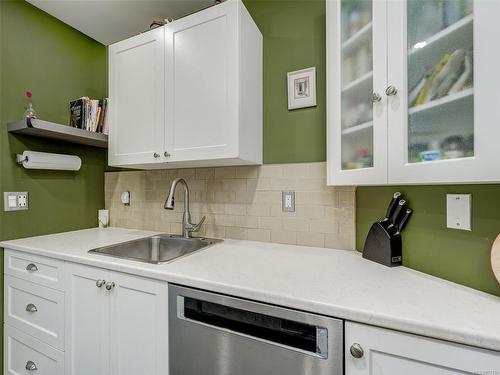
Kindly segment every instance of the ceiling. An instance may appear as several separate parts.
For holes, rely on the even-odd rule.
[[[176,19],[213,4],[213,0],[82,0],[26,0],[30,3],[94,39],[103,44],[108,45],[147,30],[154,19],[159,20],[170,18]]]

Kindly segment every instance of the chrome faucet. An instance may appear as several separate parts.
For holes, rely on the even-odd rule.
[[[193,224],[191,221],[191,217],[189,209],[189,191],[188,186],[185,180],[181,178],[177,178],[171,183],[169,194],[165,203],[164,207],[165,209],[174,210],[174,196],[177,185],[180,183],[184,186],[184,209],[182,227],[182,236],[185,238],[191,238],[191,232],[198,231],[201,227],[206,218],[205,215],[198,224]]]

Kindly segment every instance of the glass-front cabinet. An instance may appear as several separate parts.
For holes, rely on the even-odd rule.
[[[500,78],[499,49],[494,47],[500,34],[500,1],[485,0],[327,0],[328,140],[328,181],[330,185],[402,183],[451,183],[500,181]]]

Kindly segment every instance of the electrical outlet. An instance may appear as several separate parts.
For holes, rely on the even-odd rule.
[[[282,194],[282,211],[285,212],[295,212],[295,192],[293,191],[283,191]]]
[[[471,211],[472,199],[471,194],[447,194],[447,227],[452,229],[456,229],[465,230],[471,231]]]
[[[4,211],[9,211],[28,210],[28,192],[4,192]]]

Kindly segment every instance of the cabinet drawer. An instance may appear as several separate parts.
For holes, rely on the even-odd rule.
[[[60,290],[64,290],[63,275],[63,268],[64,262],[59,260],[35,255],[27,253],[5,249],[5,263],[4,270],[5,274],[11,275],[26,280],[56,289]]]
[[[64,353],[51,347],[28,335],[8,325],[4,325],[4,374],[15,375],[23,374],[52,375],[64,375]],[[31,366],[31,370],[27,369]]]
[[[64,293],[20,279],[6,275],[5,278],[5,323],[17,328],[54,347],[63,350],[64,348]]]

